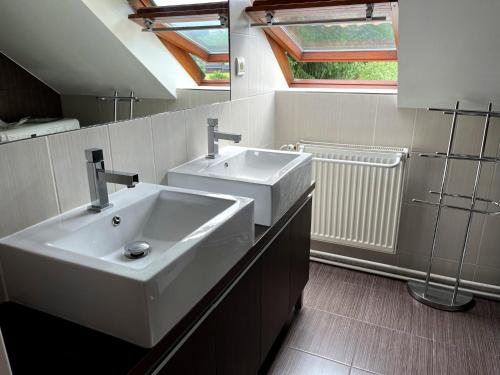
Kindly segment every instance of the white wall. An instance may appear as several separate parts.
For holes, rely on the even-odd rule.
[[[230,0],[230,15],[231,19],[230,38],[230,47],[232,63],[231,90],[231,99],[238,99],[270,92],[288,87],[280,68],[264,33],[262,30],[250,28],[250,21],[245,12],[245,8],[250,5],[249,0]],[[234,61],[236,57],[244,57],[246,61],[247,71],[245,75],[238,77],[234,71]]]
[[[294,91],[277,91],[276,96],[276,148],[283,144],[294,143],[301,139],[341,143],[408,147],[411,152],[402,212],[398,250],[394,256],[356,248],[314,243],[313,249],[336,253],[342,255],[418,270],[425,270],[432,239],[433,223],[436,208],[420,206],[411,202],[411,198],[428,199],[428,189],[439,190],[443,165],[441,160],[418,158],[418,152],[445,151],[452,118],[441,114],[420,109],[398,109],[396,95],[298,92]],[[500,286],[500,231],[500,218],[477,216],[473,221],[470,247],[465,260],[464,279]],[[447,211],[444,215],[433,272],[449,276],[456,272],[466,218],[464,213]],[[476,130],[482,125],[482,120],[477,118],[464,118],[459,120],[455,152],[462,153],[478,152],[482,133]],[[471,195],[475,174],[475,163],[466,163],[453,162],[451,166],[451,177],[447,186],[451,192]],[[480,196],[500,200],[500,165],[496,168],[486,165],[483,170],[480,186]],[[494,119],[486,152],[490,156],[500,155],[500,119]]]
[[[0,50],[9,57],[61,94],[107,95],[115,89],[126,92],[134,90],[139,97],[174,99],[177,86],[188,87],[195,85],[193,81],[169,52],[154,35],[141,32],[141,27],[126,18],[132,11],[126,0],[73,0],[69,1],[47,0],[18,0],[14,2],[2,2],[2,21],[0,25]]]
[[[500,12],[500,0],[399,0],[399,74],[398,83],[399,93],[398,102],[401,107],[425,108],[433,106],[453,106],[458,99],[468,108],[485,108],[491,100],[500,111],[500,28],[498,24],[498,16]]]

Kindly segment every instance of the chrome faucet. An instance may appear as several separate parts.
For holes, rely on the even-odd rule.
[[[241,134],[218,132],[218,119],[214,118],[207,118],[208,128],[208,153],[205,158],[211,159],[215,159],[219,154],[219,145],[218,143],[219,139],[230,140],[235,143],[239,143],[242,137]]]
[[[139,181],[138,174],[105,170],[103,152],[103,150],[98,148],[85,149],[85,155],[87,162],[87,170],[91,201],[91,205],[87,208],[91,211],[100,212],[106,208],[113,207],[109,200],[106,182],[125,185],[129,188],[133,188]]]

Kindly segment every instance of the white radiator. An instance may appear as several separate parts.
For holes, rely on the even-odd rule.
[[[404,181],[405,163],[408,153],[408,149],[371,146],[345,145],[302,141],[297,146],[305,152],[313,153],[313,177],[316,182],[316,188],[314,194],[312,222],[312,239],[394,254],[396,250]]]

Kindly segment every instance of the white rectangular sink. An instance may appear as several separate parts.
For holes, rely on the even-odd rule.
[[[247,197],[254,199],[255,205],[255,224],[270,226],[284,213],[290,208],[293,204],[310,186],[312,177],[312,154],[237,147],[232,146],[223,148],[216,159],[198,158],[173,169],[168,172],[168,182],[170,186],[182,187]]]
[[[125,189],[110,196],[113,207],[100,213],[90,212],[83,206],[4,238],[0,240],[0,257],[10,300],[26,305],[112,335],[144,347],[152,347],[217,283],[254,243],[253,202],[249,199],[200,192],[184,189],[141,183],[133,189]],[[150,254],[132,260],[124,255],[124,247],[135,241],[146,241],[150,246]]]

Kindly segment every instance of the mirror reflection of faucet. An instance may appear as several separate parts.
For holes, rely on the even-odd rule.
[[[219,154],[219,146],[218,142],[220,139],[233,141],[235,143],[239,143],[242,138],[241,134],[218,132],[218,119],[214,118],[207,118],[208,128],[208,153],[206,156],[207,159],[215,159]]]
[[[91,200],[91,204],[88,209],[94,212],[100,212],[107,208],[113,207],[109,200],[108,192],[106,183],[113,183],[127,186],[127,188],[133,188],[140,181],[137,173],[120,172],[116,171],[105,170],[104,161],[103,150],[98,148],[85,149],[85,155],[87,162],[87,170],[88,178]]]

